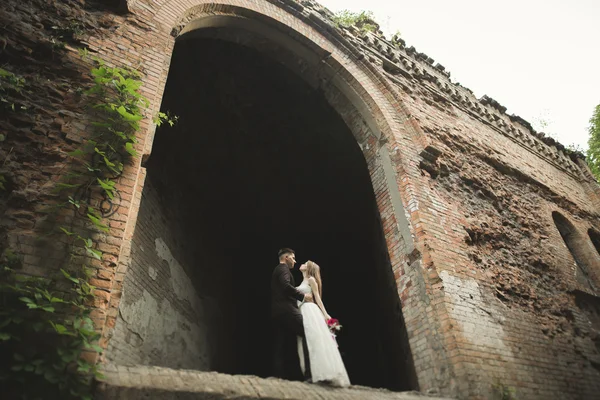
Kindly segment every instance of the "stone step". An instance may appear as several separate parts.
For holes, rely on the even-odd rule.
[[[182,370],[148,366],[128,366],[104,365],[103,370],[104,378],[98,382],[97,399],[102,400],[118,399],[123,400],[178,400],[183,399],[187,400],[256,399],[285,399],[360,400],[434,400],[443,398],[426,396],[417,392],[392,392],[387,390],[356,386],[345,388],[335,388],[323,385],[289,381],[273,378],[262,378],[254,376],[235,375],[189,370]]]

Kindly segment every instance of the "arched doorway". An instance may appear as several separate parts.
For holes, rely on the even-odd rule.
[[[327,308],[345,324],[339,340],[352,381],[357,384],[401,390],[416,389],[417,385],[396,285],[388,253],[390,231],[383,232],[380,210],[387,201],[401,203],[384,207],[388,223],[393,212],[404,217],[401,202],[387,192],[391,170],[383,171],[387,150],[378,141],[381,136],[373,114],[366,114],[349,99],[358,95],[350,88],[330,83],[340,77],[329,75],[320,62],[329,56],[326,52],[312,52],[301,46],[291,51],[279,32],[279,41],[270,41],[272,31],[254,20],[213,14],[190,22],[175,46],[162,106],[181,117],[175,128],[157,132],[146,167],[147,175],[131,248],[131,257],[116,327],[107,359],[112,362],[144,364],[266,376],[271,375],[269,299],[268,285],[278,247],[293,247],[302,261],[310,258],[322,265]]]

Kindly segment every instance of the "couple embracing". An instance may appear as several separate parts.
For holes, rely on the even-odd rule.
[[[303,278],[302,283],[296,287],[291,271],[296,263],[294,250],[286,248],[279,250],[279,265],[274,269],[271,282],[272,302],[272,317],[275,330],[274,343],[274,372],[276,376],[287,379],[326,383],[338,386],[348,386],[350,382],[335,340],[326,323],[330,318],[326,311],[322,299],[322,284],[319,266],[310,260],[300,266]]]

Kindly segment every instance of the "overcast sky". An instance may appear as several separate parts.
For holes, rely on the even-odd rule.
[[[372,10],[386,35],[399,31],[407,44],[426,54],[450,70],[452,80],[470,88],[478,98],[486,94],[508,108],[507,112],[517,114],[532,123],[536,129],[550,133],[565,145],[575,143],[587,149],[587,130],[594,107],[600,103],[600,0],[506,0],[502,1],[472,0],[316,0],[334,12],[345,9],[353,11]],[[549,125],[544,128],[539,121],[546,121]]]

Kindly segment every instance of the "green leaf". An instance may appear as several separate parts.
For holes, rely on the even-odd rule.
[[[124,106],[119,106],[116,110],[123,118],[124,119],[129,122],[135,122],[139,121],[144,117],[141,115],[135,115],[130,113],[126,110]]]
[[[105,350],[103,348],[98,345],[92,345],[91,348],[92,349],[97,352],[101,353]]]
[[[92,75],[98,78],[105,77],[107,74],[107,68],[101,66],[98,68],[92,69],[91,72]]]
[[[92,222],[92,223],[102,231],[104,232],[108,232],[109,231],[109,227],[103,224],[99,218],[89,213],[88,212],[87,216]],[[87,248],[91,247],[91,244],[90,246],[86,246]]]
[[[79,201],[74,200],[73,198],[69,196],[69,203],[73,205],[77,208],[79,209],[80,208],[80,204]]]
[[[109,180],[111,179],[102,180],[98,178],[97,179],[97,180],[100,186],[104,189],[106,193],[112,201],[114,197],[115,186],[116,182]],[[113,166],[115,165],[111,163],[112,167]]]
[[[5,341],[10,340],[11,336],[10,334],[2,332],[0,332],[0,341]]]
[[[127,140],[127,136],[124,132],[113,130],[111,131],[118,137],[124,140]]]
[[[77,149],[77,150],[67,153],[69,156],[77,158],[81,158],[85,156],[86,154],[85,152],[80,149]]]
[[[131,142],[127,142],[125,145],[125,150],[132,156],[137,156],[137,152],[136,151],[133,147],[133,145]]]
[[[25,297],[21,297],[18,299],[25,303],[33,303],[33,300],[29,298]]]
[[[93,257],[99,260],[103,259],[102,258],[102,252],[99,251],[94,249],[88,248],[86,248],[87,253]]]
[[[74,233],[69,231],[65,228],[64,227],[60,227],[61,232],[62,231],[68,236],[74,235]]]
[[[86,58],[88,56],[89,52],[87,48],[79,48],[78,51],[79,56],[83,58]]]
[[[68,332],[68,330],[64,325],[52,323],[50,320],[51,325],[54,327],[55,331],[59,334],[64,334]]]
[[[41,309],[47,312],[53,313],[55,310],[55,308],[50,306],[45,306],[40,308],[43,308]]]
[[[115,164],[108,159],[108,158],[104,156],[103,159],[104,162],[107,167],[111,168],[115,166]]]
[[[71,276],[68,272],[63,269],[61,269],[61,271],[66,278],[74,283],[78,284],[79,282],[79,280]]]
[[[66,363],[70,363],[76,359],[77,355],[71,352],[71,354],[66,353],[61,356],[61,360]]]

